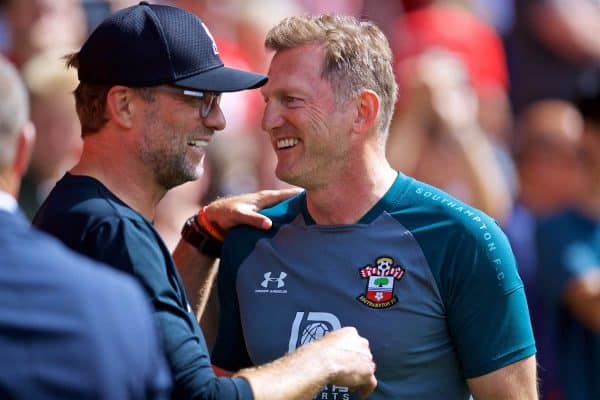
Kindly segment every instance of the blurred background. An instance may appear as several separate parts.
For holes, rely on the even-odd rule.
[[[224,64],[265,73],[271,56],[262,49],[266,30],[287,15],[310,13],[347,14],[374,21],[386,33],[395,56],[395,66],[400,94],[388,141],[387,157],[396,169],[441,188],[494,217],[510,238],[527,292],[539,353],[541,388],[544,399],[572,399],[563,380],[565,368],[588,374],[590,367],[600,377],[600,348],[590,349],[591,365],[579,360],[563,362],[564,344],[559,313],[571,311],[594,341],[600,343],[600,324],[590,324],[568,305],[548,300],[542,277],[553,272],[548,265],[540,265],[539,221],[579,205],[593,193],[600,193],[600,152],[589,151],[600,142],[599,104],[597,100],[600,90],[600,1],[596,0],[260,0],[176,0],[151,2],[182,7],[200,16],[214,35]],[[0,50],[19,68],[30,92],[32,116],[38,132],[35,152],[18,201],[31,218],[55,182],[77,161],[82,143],[71,93],[77,85],[76,73],[65,68],[61,56],[78,49],[89,33],[109,13],[138,2],[121,0],[0,0]],[[222,104],[228,127],[216,136],[209,148],[204,178],[172,190],[162,201],[154,223],[170,249],[176,244],[182,223],[203,204],[218,196],[286,186],[273,175],[275,158],[266,134],[259,129],[263,102],[257,90],[223,95]],[[591,221],[600,227],[600,212],[592,214]],[[600,258],[598,239],[590,249]],[[592,312],[600,314],[600,302],[594,302]],[[600,283],[596,282],[596,296],[600,297]]]

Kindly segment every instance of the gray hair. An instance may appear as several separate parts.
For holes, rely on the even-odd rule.
[[[325,53],[321,76],[330,83],[339,104],[366,89],[373,90],[381,99],[380,115],[377,128],[379,139],[386,140],[396,100],[398,88],[393,71],[393,56],[387,39],[381,30],[370,21],[360,21],[353,17],[329,15],[319,16],[296,16],[285,18],[268,32],[265,42],[265,47],[270,50],[279,51],[311,44],[324,45]]]
[[[23,82],[17,71],[8,60],[0,56],[0,93],[2,93],[2,97],[0,101],[0,169],[4,169],[12,162],[15,155],[15,146],[12,145],[16,139],[18,133],[25,125],[29,118],[29,105],[27,92]]]

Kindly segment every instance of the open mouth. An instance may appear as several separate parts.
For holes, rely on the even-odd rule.
[[[207,146],[209,142],[206,140],[193,140],[187,142],[188,145],[193,147],[200,148]]]
[[[299,142],[300,141],[296,138],[286,138],[282,139],[278,139],[276,143],[277,149],[279,150],[283,149],[287,149],[295,147]]]

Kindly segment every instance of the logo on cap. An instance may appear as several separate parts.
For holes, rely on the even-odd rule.
[[[212,46],[214,54],[217,55],[219,54],[217,46],[215,41],[212,35],[204,23],[202,21],[202,26],[206,33],[208,35],[212,42]]]

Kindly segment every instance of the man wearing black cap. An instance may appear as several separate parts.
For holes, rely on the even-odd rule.
[[[359,336],[354,328],[342,329],[266,366],[240,371],[234,378],[215,378],[205,342],[175,265],[181,270],[187,293],[194,294],[219,250],[218,236],[232,225],[242,223],[268,228],[272,222],[255,211],[293,192],[264,192],[235,199],[226,199],[204,208],[186,224],[173,259],[152,224],[155,206],[169,188],[200,177],[205,148],[215,131],[225,128],[225,120],[219,105],[220,93],[255,88],[267,82],[265,76],[225,67],[219,57],[217,48],[209,32],[198,18],[180,9],[143,3],[120,11],[106,19],[91,35],[79,52],[70,57],[68,64],[78,69],[80,84],[75,93],[77,111],[81,121],[84,147],[80,162],[58,182],[33,221],[37,226],[55,235],[73,249],[135,275],[145,288],[153,303],[156,322],[162,334],[164,347],[174,378],[174,397],[200,399],[276,399],[312,398],[326,383],[354,387],[366,396],[375,387],[374,366],[367,341]],[[234,212],[219,212],[225,206]]]

